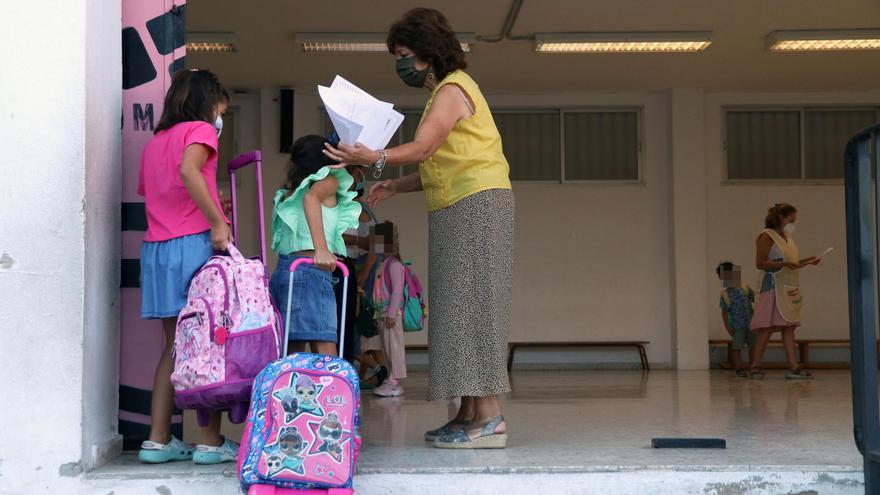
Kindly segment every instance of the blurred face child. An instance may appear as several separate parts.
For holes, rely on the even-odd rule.
[[[384,222],[371,227],[370,248],[372,252],[379,255],[396,256],[399,251],[399,247],[398,232],[396,226],[390,222]]]
[[[741,287],[741,266],[730,263],[730,264],[721,265],[720,276],[724,288],[737,288]]]

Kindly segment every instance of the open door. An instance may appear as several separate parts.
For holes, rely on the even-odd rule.
[[[170,84],[173,73],[185,65],[185,28],[186,0],[122,0],[123,107],[122,118],[123,176],[122,209],[122,248],[120,373],[119,396],[119,431],[124,437],[124,450],[136,449],[149,434],[151,395],[155,367],[163,346],[161,324],[156,320],[149,321],[140,319],[139,252],[146,225],[143,198],[137,195],[138,176],[142,149],[151,136],[161,116],[164,96]],[[180,411],[174,411],[172,433],[180,438],[182,434],[182,416]]]

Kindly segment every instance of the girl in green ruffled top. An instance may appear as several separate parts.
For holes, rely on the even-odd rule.
[[[308,135],[300,138],[293,144],[286,185],[276,192],[272,217],[273,238],[272,248],[279,256],[279,262],[270,280],[270,292],[282,313],[287,309],[289,283],[289,266],[298,258],[306,257],[314,260],[315,264],[300,265],[295,274],[289,331],[292,352],[305,352],[305,344],[309,342],[312,352],[332,355],[337,353],[337,317],[333,272],[336,267],[336,256],[345,256],[346,248],[342,235],[345,230],[358,227],[361,205],[354,200],[357,192],[349,191],[355,179],[344,169],[330,169],[335,163],[323,153],[325,138],[315,135]]]

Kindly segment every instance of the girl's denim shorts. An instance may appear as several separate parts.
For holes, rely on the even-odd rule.
[[[213,254],[210,231],[200,233],[158,242],[143,242],[140,253],[140,282],[142,299],[141,314],[142,319],[176,318],[186,304],[190,282],[195,274]]]
[[[337,333],[338,319],[334,283],[338,282],[331,272],[325,272],[310,264],[301,264],[294,274],[292,299],[290,307],[290,321],[289,340],[301,342],[316,341],[337,342]],[[290,277],[289,269],[293,261],[304,256],[292,255],[280,255],[278,264],[270,279],[269,287],[271,295],[281,313],[283,322],[287,324],[288,296]]]

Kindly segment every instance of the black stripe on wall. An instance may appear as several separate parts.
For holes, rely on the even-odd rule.
[[[119,385],[119,409],[133,413],[151,416],[151,399],[152,391],[125,385]],[[172,410],[174,415],[182,414],[182,410],[176,407]]]
[[[140,259],[121,259],[121,281],[120,288],[140,288]]]
[[[119,432],[123,437],[123,450],[128,451],[135,451],[139,449],[142,442],[149,439],[150,425],[123,420],[119,420]],[[179,439],[183,439],[183,427],[182,423],[178,423],[171,426],[171,433]]]
[[[145,204],[142,202],[124,202],[120,204],[122,209],[121,222],[121,231],[147,231],[147,222],[145,212]]]

